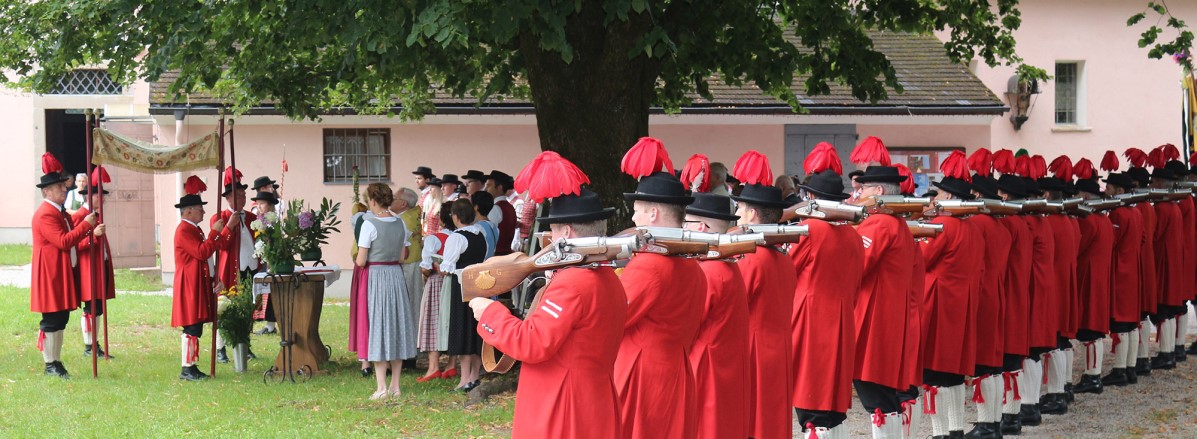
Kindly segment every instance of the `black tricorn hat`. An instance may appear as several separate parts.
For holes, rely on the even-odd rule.
[[[974,174],[972,178],[972,187],[976,192],[980,193],[983,198],[996,200],[1000,200],[1001,197],[998,193],[998,184],[996,180],[988,176],[978,174]]]
[[[279,201],[276,194],[271,192],[258,191],[255,197],[251,198],[252,201],[266,201],[273,205],[278,205]]]
[[[849,198],[850,194],[844,193],[843,179],[840,175],[831,170],[825,170],[810,177],[809,181],[803,185],[799,185],[800,188],[822,199],[835,200],[843,200]]]
[[[908,177],[901,175],[896,167],[890,166],[885,166],[876,165],[867,167],[862,175],[858,176],[855,180],[859,183],[883,182],[886,183],[899,183],[905,181]]]
[[[643,201],[665,203],[665,204],[688,205],[694,200],[678,178],[667,172],[656,172],[640,179],[635,192],[631,193],[624,193],[625,199],[632,201]]]
[[[1109,185],[1113,185],[1128,190],[1135,188],[1135,181],[1126,173],[1110,173],[1103,181]]]
[[[255,179],[253,183],[252,189],[256,191],[265,186],[269,185],[276,189],[278,188],[277,182],[271,179],[267,176],[262,176]]]
[[[738,220],[740,217],[732,212],[731,205],[731,200],[728,196],[709,193],[695,193],[693,202],[685,208],[685,212],[692,215],[721,220],[726,220],[731,221]]]
[[[456,174],[444,174],[441,179],[442,184],[448,183],[461,185],[461,182]]]
[[[946,177],[942,181],[931,183],[935,186],[953,195],[965,200],[971,200],[976,197],[971,193],[972,189],[972,185],[968,182],[961,179],[950,177]]]
[[[1061,179],[1053,177],[1044,177],[1037,180],[1036,182],[1040,190],[1047,191],[1065,191],[1065,186],[1064,181]]]
[[[1096,178],[1090,179],[1082,179],[1077,181],[1075,185],[1076,190],[1082,192],[1086,192],[1092,194],[1099,195],[1102,193],[1099,185]]]
[[[1165,168],[1154,168],[1151,174],[1151,178],[1154,179],[1175,180],[1176,176],[1173,172]]]
[[[1143,185],[1147,185],[1150,181],[1151,175],[1145,167],[1132,167],[1127,170],[1125,174],[1129,177],[1134,181],[1138,182]]]
[[[51,172],[41,176],[40,183],[36,184],[36,188],[44,188],[51,185],[59,183],[64,182],[70,179],[69,175],[56,172]]]
[[[783,199],[781,190],[775,186],[764,184],[746,184],[739,195],[733,195],[730,197],[738,202],[742,202],[769,208],[784,208],[791,205]]]
[[[1183,164],[1185,163],[1175,160],[1170,160],[1165,165],[1165,169],[1170,171],[1179,179],[1184,177],[1189,174],[1193,172]]]
[[[510,175],[498,170],[493,170],[485,177],[488,179],[492,179],[498,181],[505,181],[512,180],[512,177]]]
[[[1020,177],[1024,184],[1025,190],[1027,195],[1032,195],[1039,196],[1045,194],[1041,188],[1036,180],[1028,177]]]
[[[464,180],[470,180],[485,181],[487,178],[487,174],[483,174],[481,171],[475,170],[468,170],[465,174],[460,177]]]
[[[426,166],[418,166],[415,171],[412,172],[413,175],[420,175],[426,178],[434,178],[435,176],[430,168]]]
[[[88,186],[78,188],[78,193],[81,195],[87,195],[93,191],[98,190],[98,187],[94,185],[86,185]],[[108,195],[110,192],[106,189],[101,192],[105,195]]]
[[[228,196],[233,191],[232,184],[227,184],[223,186],[223,190],[220,196]],[[247,184],[241,183],[236,183],[237,188],[243,190],[248,188]]]
[[[1019,198],[1026,197],[1029,193],[1025,182],[1022,178],[1012,174],[1004,174],[996,181],[996,187],[1002,191]]]
[[[200,196],[196,194],[188,194],[181,197],[179,202],[173,206],[176,208],[181,208],[193,206],[199,206],[206,205],[208,202],[204,202]]]
[[[576,195],[568,194],[552,198],[547,215],[538,219],[540,223],[549,224],[574,223],[583,223],[607,219],[614,214],[615,208],[604,208],[598,195],[586,188],[580,188],[580,193]]]

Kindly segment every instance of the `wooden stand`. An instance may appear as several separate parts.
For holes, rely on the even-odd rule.
[[[319,335],[319,325],[324,293],[324,275],[295,275],[277,275],[256,279],[255,282],[269,284],[272,304],[277,318],[280,338],[280,350],[273,367],[265,375],[272,376],[281,373],[281,379],[290,378],[293,382],[296,375],[308,377],[321,372],[319,365],[329,360],[330,352]]]

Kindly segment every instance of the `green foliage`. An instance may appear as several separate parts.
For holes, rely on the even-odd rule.
[[[1154,59],[1161,59],[1165,56],[1171,56],[1175,62],[1181,65],[1185,72],[1192,72],[1193,66],[1192,51],[1194,36],[1184,21],[1173,16],[1164,1],[1149,1],[1145,10],[1130,17],[1127,21],[1127,27],[1134,27],[1143,21],[1147,16],[1149,12],[1158,16],[1155,22],[1142,31],[1137,45],[1141,48],[1148,48],[1148,57]],[[1171,40],[1160,41],[1160,37],[1166,32],[1175,34]]]
[[[480,102],[505,96],[528,97],[531,52],[554,53],[565,65],[596,63],[627,65],[627,80],[644,84],[651,94],[643,103],[675,110],[697,95],[709,99],[711,84],[752,84],[796,108],[801,109],[791,85],[797,76],[805,77],[801,91],[808,95],[829,94],[832,84],[844,84],[862,102],[886,99],[886,87],[901,91],[896,72],[885,56],[874,48],[868,32],[947,32],[946,53],[958,62],[978,57],[990,65],[1019,63],[1012,32],[1021,22],[1016,0],[785,0],[774,2],[663,0],[564,1],[560,0],[249,1],[241,0],[189,2],[185,8],[169,0],[109,0],[104,2],[0,0],[0,26],[8,40],[0,48],[0,67],[12,69],[26,88],[44,92],[73,67],[106,63],[114,79],[127,84],[140,77],[154,81],[170,70],[179,74],[170,91],[182,102],[182,93],[209,92],[228,100],[239,113],[267,101],[294,118],[313,118],[330,109],[351,108],[360,112],[417,118],[432,110],[433,95],[475,96]],[[635,41],[615,55],[592,50],[629,36]],[[600,89],[577,92],[602,94]]]
[[[252,290],[252,277],[240,280],[240,284],[222,293],[218,300],[218,307],[219,317],[217,321],[221,335],[228,345],[235,345],[239,343],[249,343],[252,324],[252,316],[254,308],[254,300]]]

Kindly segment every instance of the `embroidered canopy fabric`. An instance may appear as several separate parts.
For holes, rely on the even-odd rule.
[[[142,172],[159,173],[167,173],[188,171],[200,169],[209,169],[218,167],[219,137],[215,131],[185,145],[173,146],[156,145],[133,139],[101,128],[93,130],[94,142],[93,163],[99,165],[111,165]]]

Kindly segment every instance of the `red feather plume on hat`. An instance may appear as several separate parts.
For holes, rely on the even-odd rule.
[[[969,170],[968,161],[964,153],[959,150],[954,150],[944,160],[940,167],[941,171],[945,176],[971,182],[972,180]],[[906,179],[911,181],[911,178]]]
[[[700,154],[693,154],[687,161],[681,172],[680,180],[693,192],[707,192],[709,189],[710,175],[710,160],[706,155]]]
[[[1168,143],[1159,147],[1163,152],[1163,157],[1165,161],[1178,160],[1181,155],[1179,150],[1174,144]]]
[[[578,195],[582,185],[590,183],[589,178],[574,164],[553,151],[544,151],[535,157],[529,164],[524,167],[515,179],[514,188],[517,192],[527,192],[530,198],[539,203],[548,198],[552,198],[567,194]]]
[[[207,190],[206,184],[198,176],[192,175],[184,182],[184,190],[187,195],[197,195]]]
[[[1191,166],[1197,165],[1197,152],[1195,152],[1190,155],[1188,162]]]
[[[768,158],[762,154],[754,150],[749,150],[740,157],[736,162],[733,168],[733,174],[745,185],[752,184],[773,185],[773,177],[769,163]]]
[[[1143,167],[1147,163],[1148,154],[1137,148],[1129,148],[1122,154],[1127,158],[1132,167]]]
[[[1047,164],[1045,158],[1040,155],[1035,155],[1031,157],[1030,164],[1030,171],[1031,173],[1030,178],[1037,179],[1044,178],[1047,174]]]
[[[1082,158],[1073,165],[1072,173],[1078,180],[1084,180],[1093,178],[1097,175],[1097,171],[1090,160],[1086,158]]]
[[[227,186],[233,184],[234,176],[237,182],[241,181],[243,176],[242,172],[230,166],[225,169],[223,180],[223,184]]]
[[[995,171],[1005,174],[1011,174],[1016,172],[1016,160],[1012,151],[1008,149],[997,150],[993,155],[992,164]]]
[[[981,175],[990,175],[992,172],[994,158],[992,153],[986,148],[980,148],[971,154],[967,159],[968,168],[974,172]]]
[[[638,179],[662,170],[662,166],[668,172],[672,174],[674,170],[673,165],[664,146],[659,140],[652,137],[641,137],[638,142],[629,149],[621,161],[621,171]]]
[[[871,163],[877,163],[883,166],[891,166],[891,158],[889,153],[882,140],[874,136],[869,136],[856,147],[851,153],[849,158],[850,162],[861,165],[867,165]]]
[[[1030,177],[1031,173],[1031,163],[1030,156],[1026,155],[1022,155],[1014,158],[1014,172],[1018,175],[1024,177]]]
[[[813,175],[829,169],[838,175],[842,175],[842,163],[834,146],[827,142],[820,142],[807,156],[803,163],[803,168],[807,175]]]
[[[904,194],[913,194],[916,189],[916,186],[912,172],[906,165],[899,163],[894,165],[900,175],[908,177],[899,183],[900,191]]]
[[[89,184],[94,186],[96,182],[109,183],[112,181],[110,176],[106,170],[103,166],[96,166],[93,170],[91,175]]]
[[[1163,168],[1166,162],[1164,156],[1164,152],[1162,147],[1158,147],[1149,152],[1147,160],[1147,164],[1155,168]]]
[[[42,168],[43,174],[48,174],[56,172],[60,173],[64,170],[62,165],[55,156],[48,152],[43,154],[42,159]]]
[[[1105,152],[1100,163],[1101,170],[1106,171],[1117,171],[1120,167],[1119,160],[1116,153],[1111,150]]]
[[[1064,155],[1061,155],[1054,159],[1050,164],[1048,168],[1053,174],[1053,176],[1065,181],[1071,181],[1074,173],[1074,166],[1070,158]]]

